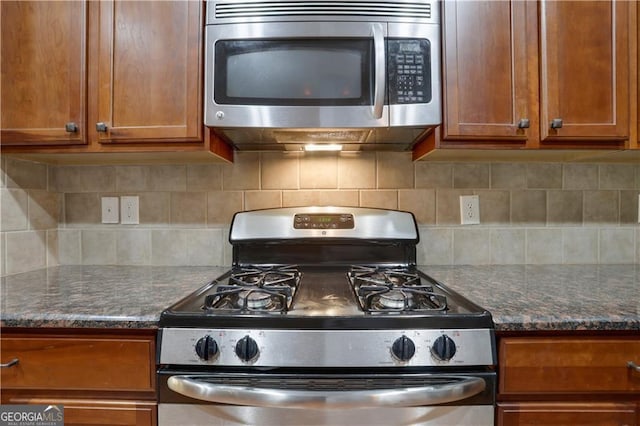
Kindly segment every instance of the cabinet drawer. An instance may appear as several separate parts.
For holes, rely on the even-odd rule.
[[[630,369],[627,364],[630,360],[640,364],[640,339],[610,338],[505,338],[500,341],[499,351],[500,393],[540,393],[559,392],[563,393],[582,392],[640,392],[640,374]]]
[[[498,417],[497,426],[530,425],[546,426],[569,425],[594,426],[603,426],[636,425],[636,406],[632,403],[513,403],[509,404],[499,404],[497,408]]]
[[[2,389],[93,390],[148,391],[155,389],[154,338],[145,336],[121,338],[93,336],[44,336],[14,335],[9,337],[5,335],[1,341],[1,362],[6,363],[15,358],[19,359],[19,363],[9,368],[3,368],[1,372]]]

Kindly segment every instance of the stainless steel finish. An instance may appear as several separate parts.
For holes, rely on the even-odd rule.
[[[9,368],[18,364],[19,363],[19,359],[17,358],[15,358],[10,361],[9,362],[0,364],[0,368]]]
[[[349,391],[321,391],[260,388],[206,383],[189,376],[172,376],[167,381],[168,387],[175,392],[188,397],[209,402],[257,407],[308,409],[351,409],[381,407],[401,407],[424,406],[455,402],[467,399],[483,391],[486,385],[482,378],[468,377],[461,381],[454,381],[444,384],[393,389],[384,389]]]
[[[374,103],[372,109],[372,114],[375,119],[381,119],[383,115],[383,111],[386,88],[386,62],[384,38],[384,30],[382,24],[377,23],[373,23],[371,27],[374,44],[375,83],[374,84]]]
[[[79,129],[76,123],[72,122],[69,122],[65,124],[65,131],[71,133],[77,133]]]
[[[237,213],[234,217],[230,235],[230,242],[239,242],[245,240],[268,239],[322,238],[355,238],[378,239],[417,239],[418,235],[414,219],[411,213],[406,212],[355,207],[327,207],[312,207],[284,208],[250,211]],[[353,213],[355,225],[354,229],[293,229],[294,214],[309,214],[311,213],[330,214]]]
[[[553,129],[558,129],[563,127],[563,120],[559,118],[556,118],[551,121],[550,127]]]
[[[99,132],[106,132],[108,127],[107,126],[104,122],[100,122],[96,123],[96,130]]]
[[[518,123],[518,128],[522,129],[529,128],[530,126],[530,120],[525,118],[521,119],[520,119]]]
[[[632,361],[629,361],[627,364],[628,368],[629,368],[635,371],[640,373],[640,365],[639,365]]]
[[[240,22],[292,21],[320,19],[324,21],[329,14],[332,20],[359,21],[369,21],[378,17],[382,17],[386,20],[400,22],[405,21],[431,23],[440,24],[440,9],[437,1],[393,0],[394,1],[382,0],[354,1],[345,0],[338,2],[320,0],[311,2],[307,0],[291,0],[275,2],[264,2],[257,0],[229,0],[217,1],[207,0],[206,24],[216,24]]]
[[[488,365],[493,365],[490,329],[437,330],[322,330],[268,329],[231,329],[163,328],[162,333],[162,344],[160,350],[160,364],[166,364],[202,366],[244,366],[248,364],[238,358],[235,352],[235,345],[239,340],[248,335],[258,343],[259,355],[250,365],[257,367],[387,367],[449,366],[454,367]],[[436,339],[444,334],[453,339],[456,345],[456,354],[451,360],[442,361],[433,356],[430,349]],[[414,341],[416,347],[414,356],[406,362],[399,361],[391,354],[391,347],[394,341],[404,335]],[[194,351],[198,340],[207,335],[215,339],[219,349],[219,355],[208,361],[201,360]]]
[[[158,408],[158,425],[163,426],[193,426],[197,425],[218,426],[245,426],[249,425],[264,426],[298,426],[302,425],[315,426],[326,425],[335,426],[339,425],[398,426],[425,426],[492,426],[494,422],[494,407],[490,405],[442,406],[395,408],[384,407],[361,410],[293,410],[281,408],[265,408],[210,404],[173,404],[159,403]]]

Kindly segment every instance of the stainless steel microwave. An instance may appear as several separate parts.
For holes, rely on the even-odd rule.
[[[406,127],[418,128],[436,125],[441,123],[440,26],[439,5],[434,1],[362,1],[302,0],[274,1],[212,0],[207,2],[205,66],[205,125],[222,128],[307,129],[359,129]]]

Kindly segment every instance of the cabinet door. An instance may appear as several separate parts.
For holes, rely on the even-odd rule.
[[[599,141],[624,142],[629,136],[629,2],[624,1],[542,1],[540,7],[541,109],[541,142],[552,142],[564,139],[577,139]]]
[[[605,426],[617,426],[621,425],[636,426],[637,422],[634,403],[599,403],[595,402],[583,403],[563,403],[542,402],[538,403],[504,403],[498,404],[497,413],[497,426],[533,425],[551,426],[562,425]]]
[[[98,10],[92,9],[91,27],[97,41],[97,57],[90,57],[90,75],[95,77],[91,82],[90,94],[95,102],[91,107],[90,116],[93,136],[101,143],[138,142],[202,142],[201,57],[203,2],[193,1],[102,1],[91,4]]]
[[[443,47],[445,107],[444,116],[444,140],[466,139],[515,140],[522,144],[529,139],[537,140],[538,107],[537,86],[537,8],[535,2],[507,1],[448,1],[443,4],[443,21],[444,33]],[[527,43],[527,38],[532,38],[535,43]]]
[[[87,6],[84,1],[1,1],[0,5],[1,11],[1,88],[1,145],[24,145],[85,144],[85,123],[86,69],[85,65]]]

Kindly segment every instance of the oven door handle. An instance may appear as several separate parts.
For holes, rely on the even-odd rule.
[[[177,375],[168,378],[167,384],[170,389],[184,396],[200,400],[216,403],[256,407],[319,409],[346,409],[380,407],[401,407],[424,406],[461,401],[483,392],[486,386],[484,379],[476,377],[457,377],[450,382],[431,385],[399,388],[347,391],[328,391],[277,389],[227,385],[197,380],[197,376]]]

